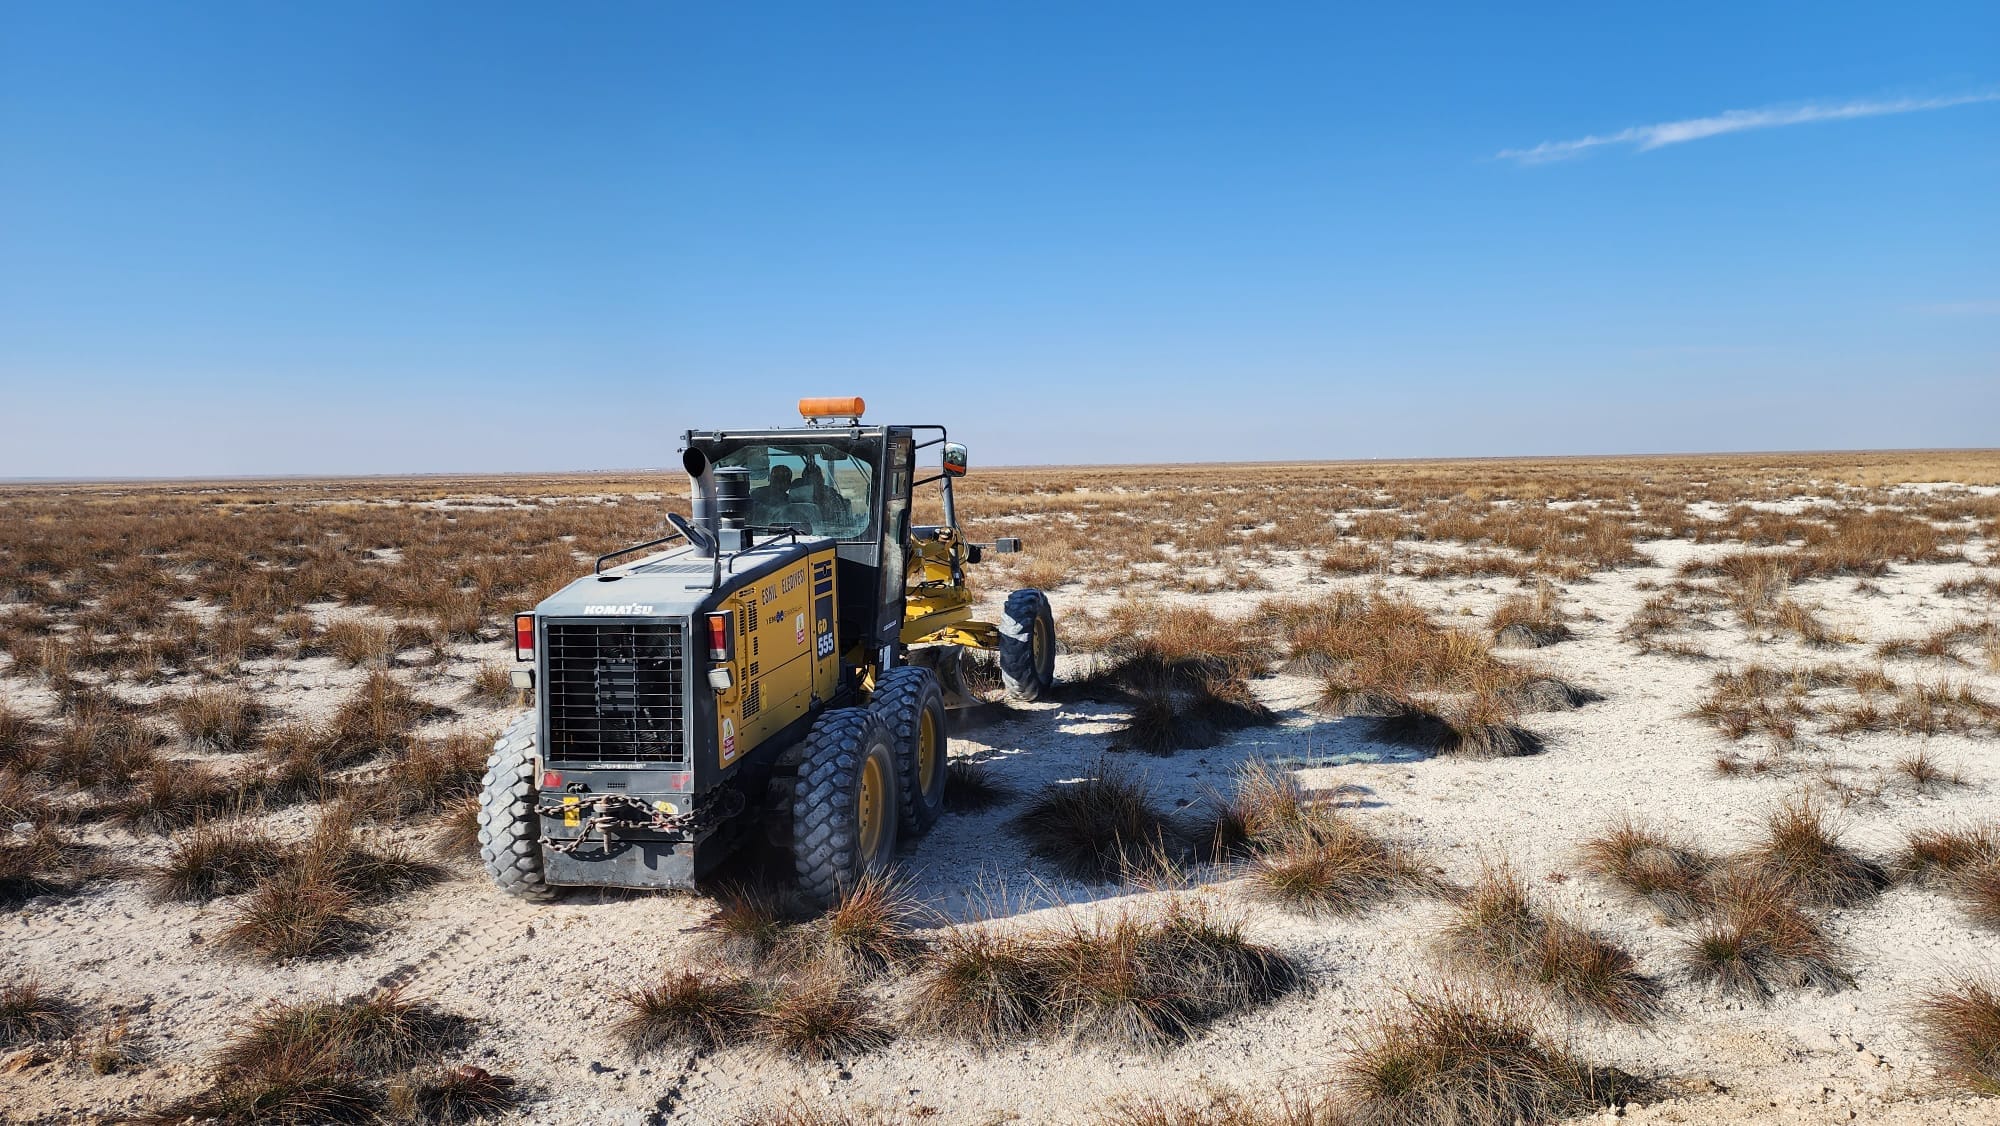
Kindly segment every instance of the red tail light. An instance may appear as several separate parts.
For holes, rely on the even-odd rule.
[[[517,660],[532,660],[535,655],[535,622],[533,614],[520,614],[515,616],[515,639]]]
[[[733,637],[732,622],[734,614],[730,612],[708,614],[706,618],[709,655],[711,661],[723,661],[733,659]]]
[[[563,782],[562,774],[553,770],[546,770],[541,777],[540,788],[544,790],[557,790],[562,788]]]

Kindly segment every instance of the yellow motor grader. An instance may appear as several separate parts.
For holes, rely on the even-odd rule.
[[[975,620],[964,570],[989,554],[1019,551],[1019,539],[970,543],[959,528],[951,486],[968,471],[967,451],[939,425],[865,425],[861,398],[802,399],[799,428],[686,432],[681,453],[692,491],[691,519],[669,514],[670,536],[606,554],[587,575],[515,618],[516,684],[532,693],[534,707],[506,729],[490,756],[481,798],[480,843],[484,866],[502,892],[542,900],[564,885],[688,889],[725,857],[760,833],[790,848],[803,894],[825,903],[864,873],[886,868],[900,838],[925,833],[942,813],[947,772],[947,703],[966,699],[962,659],[967,648],[995,651],[1008,695],[1032,701],[1054,683],[1055,632],[1049,601],[1040,590],[1014,590],[997,622]],[[942,524],[912,526],[912,492],[933,483],[941,488]]]

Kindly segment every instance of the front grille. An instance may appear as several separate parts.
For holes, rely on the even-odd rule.
[[[682,628],[676,624],[549,624],[543,630],[547,656],[549,762],[648,762],[686,767],[687,761],[683,697],[684,667]]]

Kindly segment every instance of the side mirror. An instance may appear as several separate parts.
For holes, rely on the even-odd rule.
[[[968,466],[968,451],[965,445],[958,443],[945,443],[942,449],[942,469],[945,475],[952,477],[961,477],[966,475]]]

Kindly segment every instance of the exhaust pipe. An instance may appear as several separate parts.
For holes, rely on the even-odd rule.
[[[695,555],[706,558],[716,554],[714,545],[719,540],[719,526],[716,504],[717,487],[715,473],[711,464],[703,451],[691,446],[683,454],[683,465],[690,478],[691,517],[694,524],[709,533],[709,544],[695,543]]]

